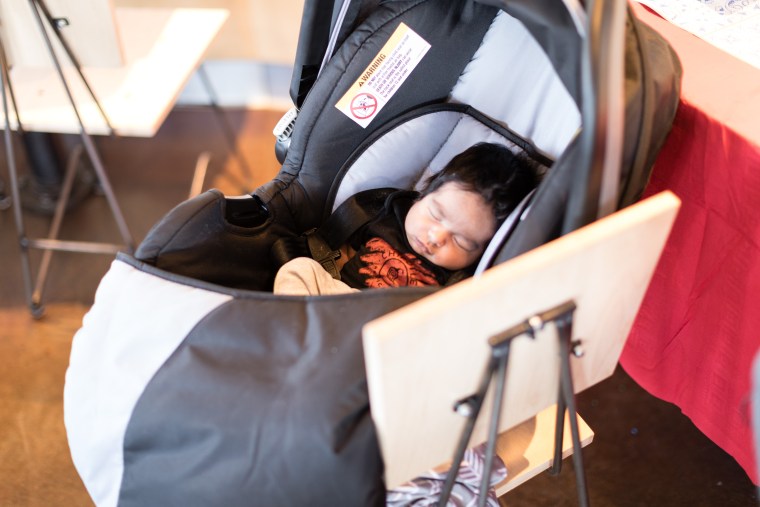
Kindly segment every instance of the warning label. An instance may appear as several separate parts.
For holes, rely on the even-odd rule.
[[[336,104],[337,108],[362,127],[366,127],[383,107],[393,96],[431,47],[428,43],[402,22],[384,46],[351,87]]]

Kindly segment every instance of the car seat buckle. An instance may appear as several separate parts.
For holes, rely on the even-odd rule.
[[[340,258],[341,254],[339,250],[332,249],[326,241],[313,230],[307,233],[306,237],[309,250],[312,258],[320,263],[329,274],[336,280],[340,280],[340,275],[336,261]]]

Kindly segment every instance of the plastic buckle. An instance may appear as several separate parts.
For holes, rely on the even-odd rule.
[[[285,142],[290,138],[299,112],[298,108],[294,106],[289,110],[285,114],[278,122],[272,131],[278,141]]]
[[[328,244],[312,230],[307,235],[307,242],[309,250],[313,259],[317,261],[323,266],[325,270],[329,272],[334,279],[340,280],[340,275],[336,261],[341,255],[340,250],[332,250]]]

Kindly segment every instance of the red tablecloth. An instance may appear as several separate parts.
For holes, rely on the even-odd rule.
[[[634,380],[653,395],[678,405],[702,432],[736,459],[755,483],[759,483],[751,421],[751,364],[760,346],[760,70],[734,58],[636,4],[636,14],[665,37],[678,53],[684,68],[681,102],[672,131],[656,162],[646,196],[669,188],[682,199],[682,207],[621,358],[621,365]]]

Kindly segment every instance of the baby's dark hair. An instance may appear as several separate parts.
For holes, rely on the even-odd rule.
[[[457,155],[440,171],[427,179],[421,192],[422,198],[450,182],[455,182],[466,190],[476,192],[482,196],[487,204],[491,206],[497,223],[501,223],[529,192],[537,186],[541,178],[537,164],[526,156],[513,154],[509,149],[502,145],[494,143],[478,143]]]

